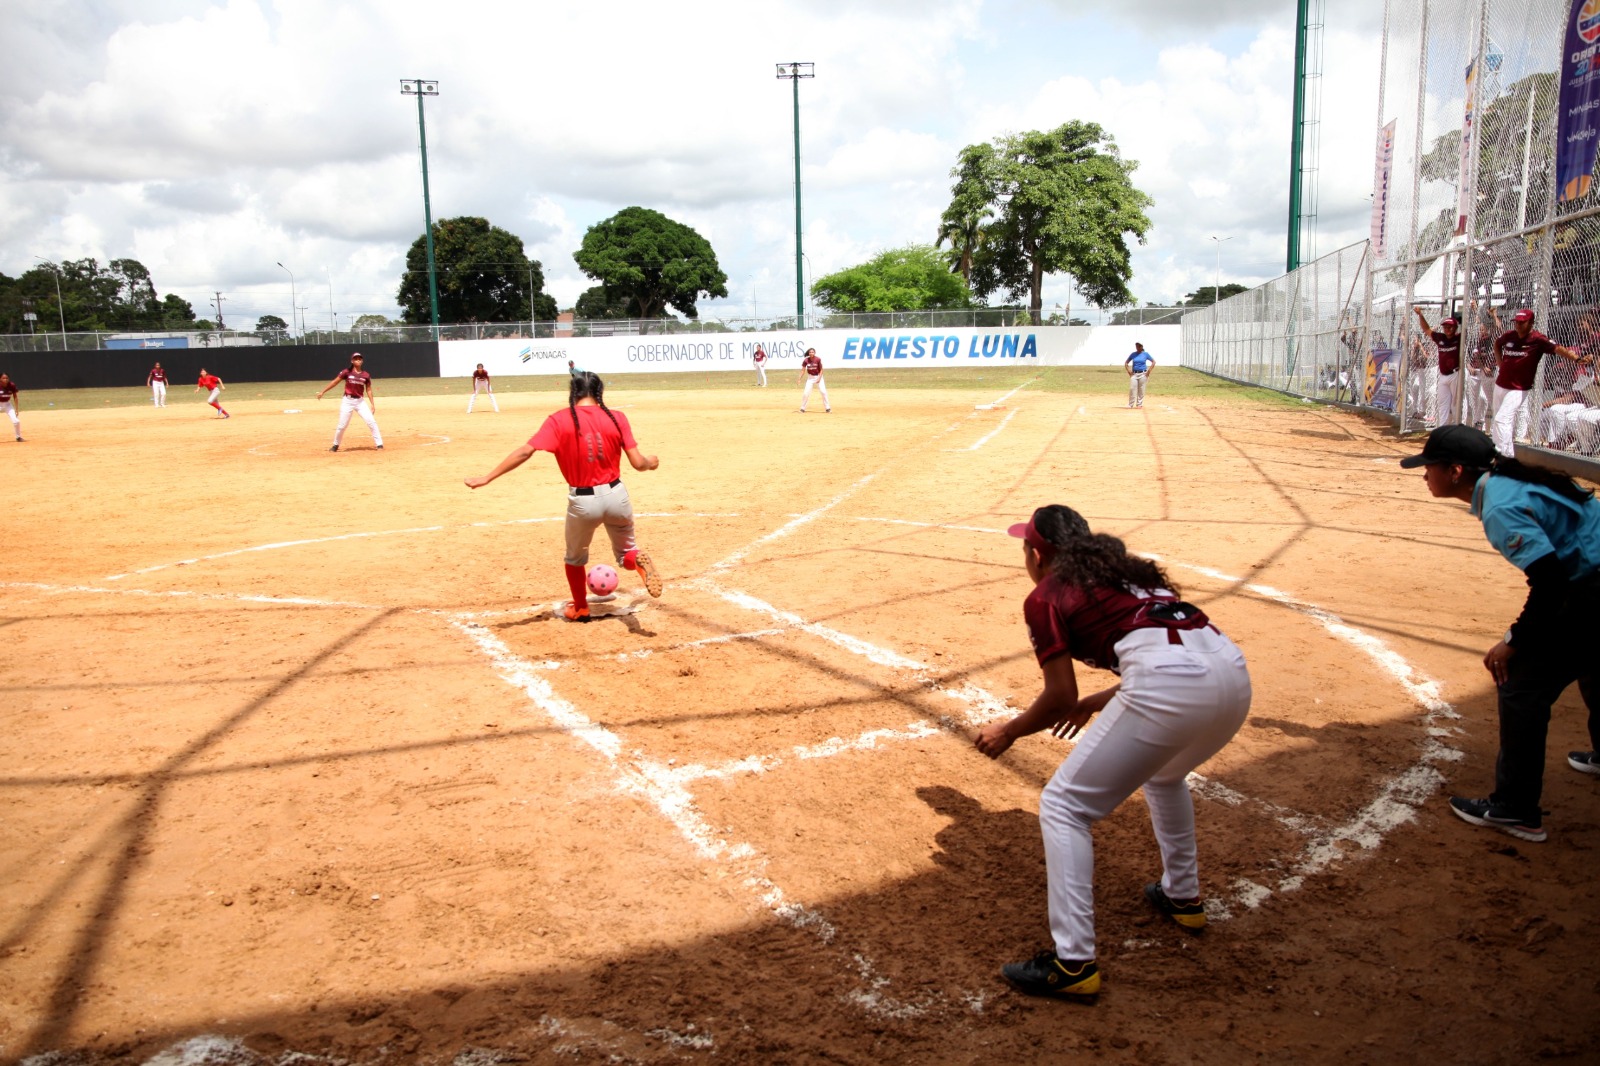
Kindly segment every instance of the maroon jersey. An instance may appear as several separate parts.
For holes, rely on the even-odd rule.
[[[344,397],[359,399],[364,397],[372,379],[369,372],[346,369],[339,372],[335,379],[344,381]]]
[[[220,378],[214,375],[207,374],[199,377],[198,382],[199,387],[208,390],[216,389],[221,383]]]
[[[476,380],[488,381],[490,378],[490,374],[484,369],[475,369],[472,377]]]
[[[1441,374],[1452,374],[1459,370],[1461,337],[1459,331],[1452,336],[1440,331],[1431,331],[1430,336],[1436,347],[1438,354],[1438,367]]]
[[[1554,352],[1555,345],[1548,337],[1536,330],[1530,330],[1526,337],[1520,337],[1513,328],[1502,334],[1495,343],[1501,364],[1494,384],[1506,389],[1527,391],[1533,386],[1541,356]]]
[[[804,370],[811,376],[820,376],[822,373],[822,363],[819,357],[815,355],[809,355],[803,358],[801,365]]]
[[[755,352],[753,358],[756,363],[761,363],[766,360],[767,356],[762,348],[758,347]]]
[[[152,383],[165,383],[167,380],[167,375],[165,369],[160,367],[151,369],[149,377]]]
[[[536,451],[547,451],[554,454],[560,470],[571,487],[589,487],[612,482],[620,477],[620,457],[624,450],[638,447],[625,414],[618,412],[608,412],[597,405],[580,405],[552,413],[527,444]],[[574,427],[574,411],[577,417],[578,427]]]
[[[1052,574],[1037,585],[1024,602],[1024,616],[1039,665],[1066,653],[1089,666],[1121,673],[1114,647],[1124,636],[1139,628],[1158,628],[1184,630],[1206,627],[1210,619],[1198,608],[1176,611],[1161,606],[1180,603],[1177,596],[1168,590],[1097,589],[1088,592],[1065,585]]]
[[[7,403],[11,401],[17,394],[20,390],[14,381],[9,381],[5,383],[0,383],[0,404]]]

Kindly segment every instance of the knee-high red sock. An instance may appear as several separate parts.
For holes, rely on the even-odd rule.
[[[568,564],[564,564],[565,573],[572,596],[572,602],[580,608],[587,607],[587,598],[586,572],[584,567]]]
[[[622,564],[624,568],[635,571],[636,567],[637,548],[632,548],[625,553],[622,559]]]

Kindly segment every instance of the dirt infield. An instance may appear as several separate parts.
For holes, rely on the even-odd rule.
[[[1451,818],[1442,796],[1488,791],[1495,748],[1493,697],[1479,659],[1520,606],[1524,588],[1461,505],[1437,503],[1395,460],[1415,448],[1349,414],[1225,399],[1163,399],[1159,376],[1143,411],[1112,397],[1021,390],[987,411],[1008,389],[834,391],[835,413],[794,414],[792,390],[611,392],[663,468],[624,477],[668,591],[651,602],[626,572],[617,614],[580,627],[560,620],[563,487],[548,456],[474,494],[460,478],[487,471],[553,407],[551,394],[502,395],[499,416],[452,397],[393,397],[378,410],[388,447],[376,453],[358,419],[329,455],[334,405],[242,399],[217,421],[201,405],[23,413],[26,444],[0,445],[7,497],[0,581],[5,766],[0,779],[0,1060],[176,1062],[1053,1062],[1076,1056],[1120,1062],[1593,1060],[1600,965],[1593,934],[1600,781],[1567,770],[1564,751],[1587,746],[1575,691],[1557,705],[1546,786],[1550,843],[1527,845]],[[1097,829],[1098,931],[1106,990],[1095,1007],[1028,1000],[1007,990],[996,969],[1048,943],[1036,795],[1067,747],[1035,736],[995,763],[971,749],[974,728],[1038,692],[1019,606],[1030,586],[1004,527],[1045,502],[1065,502],[1162,561],[1249,656],[1257,696],[1247,727],[1196,779],[1202,874],[1216,922],[1198,939],[1154,919],[1139,892],[1160,870],[1142,802],[1134,798]]]

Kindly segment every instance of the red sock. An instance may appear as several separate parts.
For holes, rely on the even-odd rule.
[[[221,408],[219,404],[215,402],[208,401],[208,404],[220,412]]]
[[[564,564],[565,573],[572,596],[572,601],[578,608],[587,608],[587,599],[586,571],[584,567],[568,564]]]
[[[622,566],[627,569],[632,570],[636,569],[637,548],[627,550],[622,559]]]

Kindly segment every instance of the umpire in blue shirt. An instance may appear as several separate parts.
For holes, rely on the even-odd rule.
[[[1129,408],[1142,407],[1146,382],[1155,363],[1154,359],[1144,348],[1142,343],[1136,343],[1134,352],[1129,354],[1125,362],[1125,368],[1130,379]]]
[[[1529,592],[1521,614],[1483,660],[1497,685],[1500,749],[1496,764],[1494,792],[1485,799],[1450,798],[1451,808],[1461,819],[1537,843],[1546,840],[1540,805],[1548,728],[1553,702],[1576,680],[1587,709],[1591,750],[1569,753],[1569,766],[1584,773],[1600,774],[1596,751],[1600,746],[1600,501],[1569,478],[1533,468],[1498,454],[1489,436],[1469,425],[1445,425],[1431,432],[1420,454],[1401,460],[1401,467],[1424,466],[1426,486],[1434,497],[1467,501],[1493,547],[1526,575]]]

